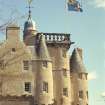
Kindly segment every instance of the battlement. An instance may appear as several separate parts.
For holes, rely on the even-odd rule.
[[[46,36],[45,37],[45,38],[47,42],[59,42],[66,41],[70,42],[70,34],[60,33],[41,33]]]
[[[61,45],[59,46],[63,45],[68,48],[71,47],[69,46],[75,42],[71,42],[70,38],[70,34],[64,33],[47,33],[39,32],[41,33],[37,33],[37,35],[43,34],[45,36],[46,44],[49,46],[54,46]],[[35,36],[31,36],[28,40],[28,44],[26,45],[34,45],[35,41]]]

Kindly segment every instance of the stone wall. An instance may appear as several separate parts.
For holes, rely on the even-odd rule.
[[[19,96],[21,97],[13,96],[8,96],[4,97],[0,96],[0,105],[34,105],[34,101],[32,96]]]

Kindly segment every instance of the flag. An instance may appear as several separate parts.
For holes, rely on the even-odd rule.
[[[74,0],[68,0],[67,5],[68,11],[74,11],[79,12],[83,12],[83,10],[79,2],[80,1]]]
[[[31,4],[32,0],[28,0],[28,3]]]

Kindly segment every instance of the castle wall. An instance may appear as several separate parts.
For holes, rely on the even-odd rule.
[[[33,98],[34,97],[25,97],[23,96],[19,97],[15,96],[13,97],[9,96],[3,97],[0,96],[0,105],[34,105]]]
[[[56,45],[57,46],[52,47],[48,46],[49,52],[52,59],[53,65],[52,63],[53,69],[53,75],[54,91],[54,100],[56,105],[70,105],[71,94],[70,89],[71,91],[70,82],[70,78],[69,63],[69,57],[67,51],[67,49],[63,47],[60,46],[60,47]],[[65,87],[67,90],[67,96],[64,95],[63,90]]]

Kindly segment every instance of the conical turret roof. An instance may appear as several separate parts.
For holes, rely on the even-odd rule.
[[[85,67],[83,63],[83,61],[80,54],[79,53],[78,48],[75,48],[71,56],[70,63],[70,68],[71,66],[70,70],[71,68],[71,72],[84,73],[86,73],[86,71]]]
[[[45,39],[45,36],[43,34],[39,34],[41,35],[38,35],[38,43],[40,43],[35,45],[36,47],[36,51],[38,54],[40,60],[44,60],[51,61],[51,60],[48,50]],[[37,42],[37,39],[36,40]]]

